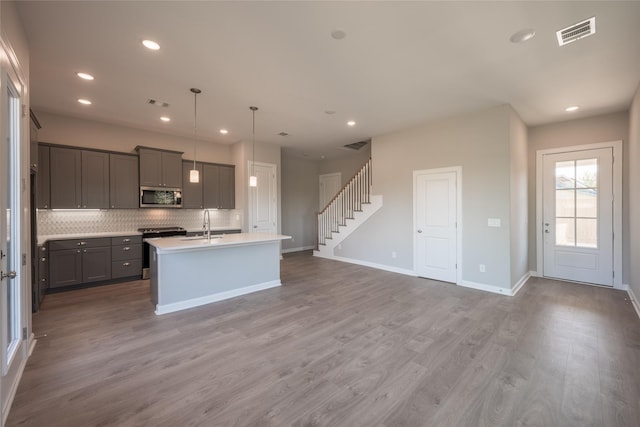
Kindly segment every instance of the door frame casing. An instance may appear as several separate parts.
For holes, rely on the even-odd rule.
[[[252,171],[252,165],[259,166],[268,167],[273,170],[274,176],[273,180],[275,201],[272,202],[273,212],[276,222],[275,229],[275,233],[278,233],[279,229],[278,218],[278,172],[277,165],[272,163],[267,163],[249,160],[247,170],[247,184]],[[254,209],[255,207],[255,200],[252,192],[248,190],[247,197],[247,202],[248,208],[247,217],[248,221],[247,223],[248,233],[253,232],[253,226],[255,219]]]
[[[613,231],[614,236],[613,243],[613,268],[614,274],[613,289],[625,289],[622,283],[622,205],[623,201],[622,184],[623,149],[622,140],[606,142],[538,150],[536,152],[536,268],[538,276],[544,277],[544,263],[543,220],[543,157],[547,155],[606,148],[611,148],[613,152]],[[590,284],[597,287],[602,285]]]
[[[417,257],[417,237],[416,233],[418,220],[417,219],[417,177],[421,175],[450,173],[456,173],[456,182],[455,186],[456,194],[456,281],[456,285],[460,285],[462,281],[463,262],[462,253],[462,237],[463,233],[462,214],[463,209],[462,200],[462,166],[448,167],[413,171],[413,226],[412,232],[413,238],[413,274],[417,276],[417,271],[416,267],[418,262]]]

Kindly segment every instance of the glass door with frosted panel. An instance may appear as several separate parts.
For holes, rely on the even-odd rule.
[[[550,277],[613,286],[613,232],[612,197],[613,186],[612,167],[612,150],[608,148],[544,155],[544,182],[543,195],[544,227],[544,275]]]

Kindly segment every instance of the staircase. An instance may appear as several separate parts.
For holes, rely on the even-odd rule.
[[[367,163],[356,173],[334,197],[318,215],[317,248],[314,252],[315,256],[330,258],[334,256],[334,249],[348,236],[382,206],[382,196],[371,196],[371,158]]]

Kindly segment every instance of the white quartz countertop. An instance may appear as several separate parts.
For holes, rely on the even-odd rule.
[[[38,245],[42,245],[48,241],[55,240],[64,240],[75,239],[94,238],[109,237],[128,236],[132,236],[141,235],[142,233],[135,231],[128,231],[123,232],[109,232],[87,233],[68,234],[52,235],[39,235],[37,239]]]
[[[215,235],[211,235],[211,241],[209,242],[206,237],[191,237],[179,236],[166,238],[150,238],[144,240],[155,247],[158,253],[167,253],[198,250],[205,250],[233,246],[250,245],[291,239],[291,236],[277,234],[263,233],[237,233],[239,234]]]

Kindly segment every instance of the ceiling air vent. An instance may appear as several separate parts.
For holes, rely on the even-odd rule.
[[[160,107],[165,107],[163,108],[169,107],[169,103],[162,101],[149,98],[147,101],[148,104],[153,105]]]
[[[573,42],[596,33],[595,24],[595,16],[584,21],[575,24],[571,26],[556,32],[558,42],[560,47]]]
[[[346,148],[354,150],[359,150],[363,147],[367,145],[369,141],[361,141],[357,142],[345,145],[343,146]]]

